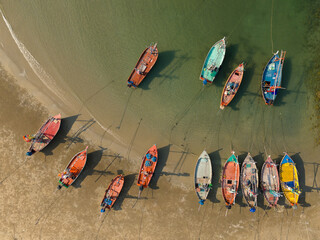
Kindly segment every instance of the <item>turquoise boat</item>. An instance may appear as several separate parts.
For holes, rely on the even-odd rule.
[[[261,86],[262,88],[262,95],[266,105],[273,105],[273,104],[275,100],[279,89],[282,89],[281,84],[282,70],[284,62],[286,52],[281,50],[280,57],[279,56],[279,51],[277,51],[269,61],[265,68],[264,72],[263,73]]]
[[[205,86],[208,82],[212,83],[215,78],[224,59],[226,50],[226,46],[225,37],[224,38],[220,40],[213,45],[208,53],[203,65],[202,70],[200,76],[200,80],[204,82],[203,83]]]

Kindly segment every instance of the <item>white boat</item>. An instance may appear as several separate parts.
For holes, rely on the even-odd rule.
[[[206,200],[211,187],[212,173],[212,167],[210,158],[207,152],[203,151],[198,159],[195,170],[195,187],[196,193],[200,201],[199,200],[200,205],[203,205],[205,201]]]

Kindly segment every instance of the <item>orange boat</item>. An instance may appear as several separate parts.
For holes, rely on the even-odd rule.
[[[230,75],[226,83],[222,92],[220,107],[222,109],[229,104],[236,94],[239,88],[242,81],[244,69],[244,63],[241,63]]]
[[[226,208],[231,209],[232,204],[235,204],[235,199],[237,194],[239,183],[240,170],[239,165],[238,159],[235,155],[235,152],[232,152],[232,156],[228,158],[223,169],[222,179],[221,184],[222,190],[222,194],[226,204]]]
[[[108,187],[106,191],[103,199],[101,203],[101,213],[105,212],[105,210],[106,208],[110,210],[114,204],[118,197],[123,187],[124,183],[124,177],[123,175],[119,175],[113,179]]]
[[[128,88],[129,87],[131,87],[136,88],[142,81],[149,72],[154,65],[157,60],[158,56],[157,42],[153,45],[151,45],[145,49],[143,53],[141,55],[136,65],[127,81]]]
[[[59,178],[59,183],[62,185],[58,185],[58,189],[61,189],[62,187],[63,186],[67,188],[76,180],[82,171],[86,163],[87,159],[87,151],[88,147],[87,145],[86,149],[76,154],[69,163],[64,172],[59,174],[60,180]]]
[[[25,155],[30,156],[34,153],[40,151],[50,143],[51,141],[56,135],[60,127],[61,123],[61,114],[58,114],[48,119],[42,126],[38,131],[37,133],[32,136],[30,135],[26,135],[23,137],[26,142],[32,142],[30,147],[27,153]]]
[[[147,152],[143,158],[143,159],[139,174],[137,184],[139,187],[140,192],[144,189],[142,188],[147,188],[149,184],[155,170],[158,159],[158,153],[156,145],[153,145]]]

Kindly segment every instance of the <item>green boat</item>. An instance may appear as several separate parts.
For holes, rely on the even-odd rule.
[[[204,85],[208,84],[206,83],[208,82],[212,83],[216,76],[223,61],[225,56],[226,49],[225,36],[224,38],[215,43],[211,48],[204,62],[200,76],[200,80],[202,80]]]

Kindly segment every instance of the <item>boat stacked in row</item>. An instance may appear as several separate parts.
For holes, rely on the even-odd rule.
[[[250,208],[250,212],[255,212],[257,205],[257,198],[259,191],[259,178],[257,166],[249,152],[241,166],[241,173],[237,155],[233,151],[232,154],[227,160],[223,168],[221,180],[221,184],[222,194],[227,208],[230,209],[235,204],[235,200],[238,193],[239,183],[240,184],[243,196]],[[265,198],[270,207],[275,207],[279,199],[282,195],[280,191],[280,182],[281,186],[282,192],[293,208],[297,207],[299,196],[301,192],[299,188],[299,184],[297,170],[295,164],[288,154],[286,152],[280,164],[280,170],[278,175],[277,165],[272,160],[270,156],[268,156],[262,167],[260,184]],[[203,151],[197,162],[195,172],[195,188],[197,196],[198,196],[200,205],[203,205],[206,200],[212,184],[212,170],[210,158],[206,151]]]
[[[261,83],[262,96],[266,105],[273,105],[279,89],[285,89],[281,87],[282,71],[286,52],[281,50],[279,57],[279,51],[275,52],[263,71]],[[213,82],[217,75],[226,55],[226,39],[224,37],[213,45],[210,49],[203,64],[199,79],[206,85]],[[144,50],[129,77],[127,81],[127,86],[130,87],[137,88],[138,86],[150,71],[156,62],[159,55],[156,42],[156,44],[152,44]],[[244,62],[242,62],[231,73],[226,82],[221,95],[220,108],[223,109],[229,104],[236,94],[242,81],[245,69],[244,66]]]

